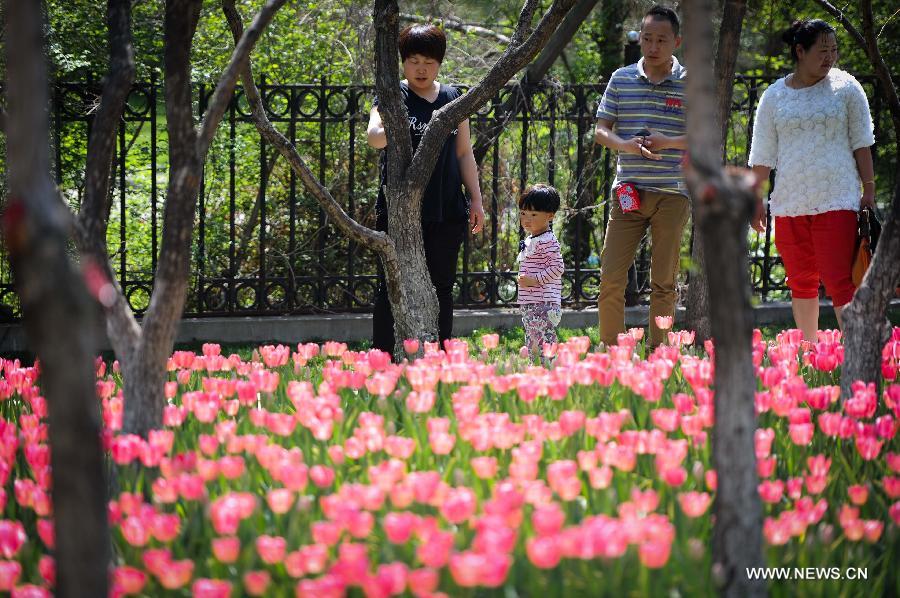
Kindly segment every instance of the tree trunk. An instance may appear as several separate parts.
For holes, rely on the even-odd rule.
[[[843,334],[845,350],[845,360],[842,366],[841,383],[841,393],[843,397],[852,396],[851,385],[857,380],[879,384],[881,380],[882,347],[890,338],[892,326],[886,315],[889,303],[900,283],[900,270],[897,266],[900,261],[900,180],[895,186],[892,206],[870,266],[860,286],[856,291],[852,300],[843,311]]]
[[[418,339],[425,342],[435,342],[438,338],[438,300],[426,263],[420,217],[410,218],[404,207],[417,202],[408,197],[413,193],[422,194],[422,190],[405,186],[401,192],[393,196],[389,191],[386,198],[388,206],[388,235],[393,239],[396,249],[398,263],[396,268],[385,265],[385,275],[394,323],[395,342],[394,355],[398,357],[404,355],[403,340],[408,339]]]
[[[56,544],[56,593],[60,596],[107,596],[110,555],[101,431],[95,385],[93,356],[96,349],[96,307],[86,290],[84,281],[67,257],[71,218],[50,178],[49,133],[46,110],[48,102],[46,67],[44,60],[41,3],[12,1],[6,3],[6,91],[10,118],[7,124],[7,156],[11,196],[3,215],[4,237],[11,259],[29,341],[40,360],[40,386],[48,401],[49,437],[53,480],[52,491]]]
[[[732,101],[735,68],[739,49],[742,26],[747,7],[746,0],[725,0],[718,41],[715,66],[716,98],[718,105],[718,121],[721,132],[721,145],[724,153]],[[691,259],[694,269],[691,273],[685,301],[686,315],[684,327],[695,331],[697,343],[701,343],[711,336],[709,315],[710,311],[708,281],[705,274],[703,232],[700,227],[693,226],[694,235]]]
[[[727,173],[723,168],[721,157],[721,130],[717,124],[716,87],[712,68],[712,28],[708,15],[712,13],[712,0],[689,0],[685,5],[685,37],[692,42],[686,46],[685,58],[688,70],[687,99],[689,166],[686,171],[698,226],[701,230],[706,257],[705,269],[710,285],[711,328],[715,341],[715,424],[712,441],[713,458],[719,478],[714,508],[713,549],[713,576],[723,596],[761,596],[766,594],[765,581],[748,578],[747,568],[763,566],[762,533],[762,507],[758,492],[754,445],[756,422],[754,407],[755,374],[752,362],[752,315],[750,295],[747,231],[754,204],[753,179],[745,169],[742,174]]]
[[[887,309],[900,281],[900,221],[900,178],[896,179],[887,220],[868,271],[852,300],[843,311],[843,334],[845,349],[845,360],[842,367],[841,384],[842,396],[848,397],[853,382],[858,380],[877,383],[881,382],[881,351],[890,334],[890,324],[887,319]],[[878,90],[889,108],[896,139],[900,139],[900,99],[890,71],[879,50],[873,17],[871,0],[863,0],[859,3],[862,25],[862,34],[841,11],[826,0],[815,1],[838,20],[867,55],[874,68],[880,86]],[[897,149],[896,161],[900,162],[900,149]]]

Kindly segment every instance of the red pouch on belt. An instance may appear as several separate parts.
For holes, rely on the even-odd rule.
[[[622,183],[616,186],[615,191],[621,209],[623,213],[638,210],[640,207],[640,199],[638,189],[631,183]]]

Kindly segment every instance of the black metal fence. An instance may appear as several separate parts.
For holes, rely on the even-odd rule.
[[[200,195],[192,253],[193,275],[186,316],[259,315],[367,310],[371,307],[376,281],[375,255],[343,237],[325,216],[285,162],[258,135],[239,89],[210,149]],[[457,278],[456,305],[467,309],[515,303],[515,261],[520,233],[514,199],[526,184],[543,180],[560,188],[566,204],[555,225],[565,253],[564,303],[581,307],[595,302],[599,280],[599,257],[609,211],[609,188],[614,175],[614,155],[592,144],[593,115],[603,91],[603,85],[542,85],[529,90],[510,86],[472,118],[473,132],[499,119],[497,109],[509,94],[524,93],[527,108],[507,121],[482,163],[481,182],[488,216],[484,232],[466,239]],[[134,85],[118,135],[107,241],[119,283],[138,314],[148,305],[156,265],[167,173],[165,116],[160,82],[153,80]],[[374,203],[377,192],[377,152],[365,144],[366,124],[373,94],[372,87],[319,84],[271,85],[263,79],[260,88],[269,117],[297,146],[315,172],[349,213],[365,224],[374,225]],[[56,84],[52,111],[56,162],[56,178],[66,200],[76,210],[82,194],[86,145],[100,88],[90,82]],[[735,163],[746,164],[753,113],[761,92],[774,78],[737,76],[726,154]],[[785,296],[784,273],[768,232],[761,236],[751,232],[751,275],[754,292],[763,301]],[[18,305],[5,256],[0,262],[0,301],[10,317],[18,318]],[[649,253],[645,242],[635,258],[635,297],[639,299],[649,286]],[[865,77],[879,138],[886,115],[873,80]],[[198,85],[195,92],[198,115],[203,113],[212,88]],[[685,237],[684,254],[688,256],[690,239]],[[690,274],[683,268],[681,288]]]

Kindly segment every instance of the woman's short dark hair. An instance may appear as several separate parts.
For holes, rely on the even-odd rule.
[[[415,54],[417,54],[442,62],[446,51],[446,37],[442,29],[432,24],[409,25],[399,33],[399,51],[402,61]]]
[[[809,50],[816,42],[820,35],[836,33],[834,28],[825,21],[818,19],[805,19],[794,21],[791,26],[782,36],[783,41],[789,46],[791,55],[794,61],[798,60],[796,45],[801,45],[805,50]]]
[[[672,8],[661,5],[655,5],[646,12],[642,20],[642,24],[647,17],[651,17],[655,20],[668,20],[671,24],[675,36],[677,37],[680,32],[680,20],[676,12]]]
[[[556,213],[560,209],[561,200],[558,191],[553,187],[546,184],[539,183],[527,187],[517,203],[520,210],[530,210],[540,212]]]

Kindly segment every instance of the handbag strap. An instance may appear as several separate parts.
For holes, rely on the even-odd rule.
[[[871,228],[870,223],[871,211],[868,207],[864,207],[859,213],[858,218],[858,234],[859,238],[865,238],[869,240]]]

